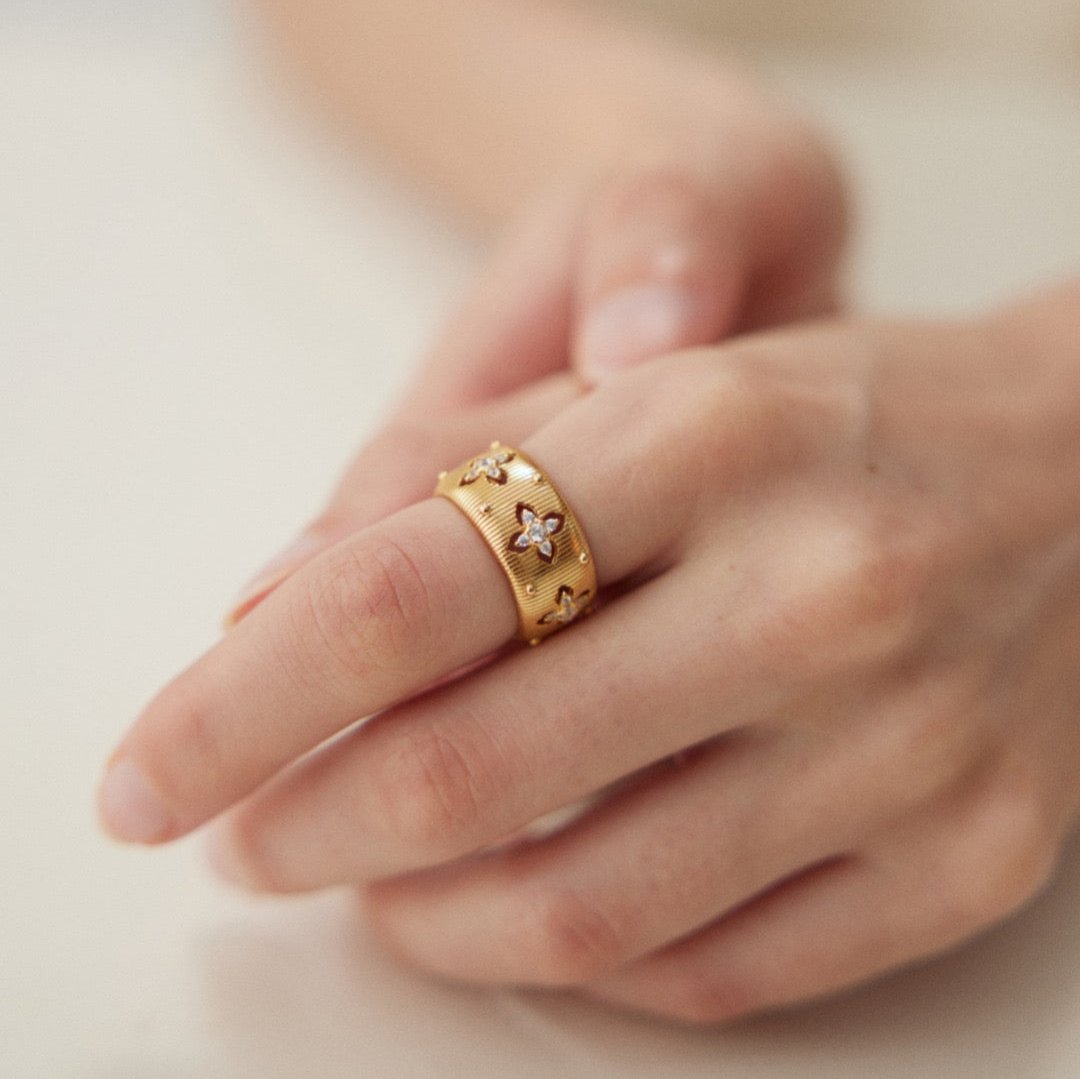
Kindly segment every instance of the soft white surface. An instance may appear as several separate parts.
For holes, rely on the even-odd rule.
[[[345,457],[372,424],[469,268],[469,250],[376,177],[334,155],[252,71],[236,30],[214,6],[83,3],[9,5],[0,44],[0,701],[5,725],[0,810],[0,1077],[18,1079],[535,1077],[977,1077],[1075,1079],[1080,1072],[1080,849],[1072,849],[1056,886],[1022,917],[953,956],[833,1003],[725,1033],[689,1032],[609,1014],[558,995],[470,992],[429,983],[374,952],[340,896],[262,903],[226,893],[203,872],[196,842],[153,853],[118,849],[99,837],[89,808],[101,756],[154,687],[214,639],[217,619],[234,586],[316,506]],[[958,310],[1080,263],[1080,151],[1075,104],[1064,92],[984,77],[775,63],[776,70],[840,129],[868,190],[855,288],[872,305],[912,311]]]

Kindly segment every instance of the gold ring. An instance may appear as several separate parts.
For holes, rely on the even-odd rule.
[[[452,501],[478,529],[506,574],[518,608],[518,637],[534,645],[588,611],[597,593],[597,577],[592,555],[579,521],[542,469],[523,452],[493,441],[488,452],[440,475],[434,492]]]

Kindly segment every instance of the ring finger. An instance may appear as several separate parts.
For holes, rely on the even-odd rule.
[[[854,800],[836,805],[836,773],[826,748],[809,749],[804,735],[743,731],[703,747],[685,763],[656,770],[635,787],[621,793],[547,840],[522,844],[479,859],[372,885],[367,895],[375,923],[394,948],[427,969],[466,980],[552,985],[584,983],[701,927],[779,881],[848,850],[873,825],[874,806]]]

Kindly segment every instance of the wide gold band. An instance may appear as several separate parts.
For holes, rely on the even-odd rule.
[[[518,608],[520,638],[535,644],[588,610],[597,592],[596,571],[584,532],[573,512],[540,467],[525,454],[495,441],[487,452],[439,476],[434,494],[446,497],[462,510],[483,536],[508,577]]]

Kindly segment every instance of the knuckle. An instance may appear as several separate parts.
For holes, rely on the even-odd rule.
[[[668,481],[685,479],[688,498],[700,495],[701,479],[698,470],[684,467],[692,459],[714,479],[732,487],[764,463],[762,450],[787,439],[789,428],[778,423],[774,432],[768,418],[774,411],[771,379],[748,364],[728,361],[730,350],[709,349],[678,352],[626,370],[608,379],[595,391],[602,400],[605,421],[620,434],[616,441],[632,460],[653,462]],[[678,438],[671,438],[673,417],[677,418]]]
[[[960,907],[960,915],[968,924],[979,927],[995,923],[1013,914],[1038,895],[1054,875],[1060,856],[1058,832],[1048,808],[1046,796],[1030,765],[1009,759],[999,764],[978,792],[973,823],[964,841],[971,851],[970,859],[962,859],[963,872],[956,874],[950,894],[953,905]]]
[[[822,435],[843,433],[850,427],[853,410],[853,393],[849,380],[839,376],[828,383],[805,363],[806,341],[779,334],[723,345],[718,356],[722,384],[717,387],[724,405],[724,413],[733,419],[719,448],[732,454],[747,440],[774,466],[804,465],[814,446],[831,441]],[[820,349],[835,348],[835,338],[825,331],[820,331]]]
[[[1047,811],[1045,796],[1027,769],[1009,768],[1009,778],[1000,780],[999,796],[1005,819],[998,838],[1001,854],[997,873],[990,876],[998,906],[991,914],[1009,914],[1036,896],[1050,880],[1056,868],[1059,854],[1055,831]]]
[[[599,904],[568,888],[563,888],[532,896],[526,901],[522,916],[516,920],[517,930],[521,935],[515,950],[523,961],[525,974],[535,983],[552,986],[580,985],[593,980],[607,972],[619,962],[625,949],[625,932]]]
[[[418,659],[417,648],[424,649],[437,616],[438,591],[426,577],[419,558],[403,544],[384,536],[344,545],[330,554],[325,571],[313,585],[301,614],[298,630],[301,641],[310,635],[320,644],[319,654],[335,668],[357,675],[392,663],[395,656],[407,655],[412,663]]]
[[[809,386],[801,374],[792,375],[782,350],[775,343],[733,343],[713,350],[700,350],[674,358],[685,360],[672,375],[674,395],[668,408],[679,408],[689,418],[690,450],[704,460],[716,461],[727,485],[738,487],[767,472],[774,475],[804,466],[824,430],[837,426],[836,412],[843,409],[842,394],[823,393]]]
[[[462,842],[475,832],[481,813],[481,771],[466,747],[434,726],[428,726],[399,739],[379,772],[379,801],[387,826],[395,840],[415,856],[442,857],[457,852]]]
[[[883,637],[887,646],[908,630],[918,609],[918,602],[926,586],[928,567],[922,553],[909,546],[885,538],[885,530],[875,528],[852,553],[846,575],[836,594],[840,617],[865,640],[879,642]]]
[[[910,661],[931,630],[935,618],[949,593],[940,587],[960,555],[956,538],[943,522],[912,522],[901,507],[870,505],[864,508],[860,519],[840,518],[831,510],[810,522],[801,542],[801,550],[813,558],[815,570],[805,582],[793,577],[774,619],[778,646],[803,670],[838,672],[869,669],[892,673],[900,685],[921,669]],[[970,708],[980,673],[976,663],[944,696],[955,690]]]
[[[891,531],[882,520],[870,526],[830,527],[820,546],[822,572],[815,576],[814,583],[789,601],[786,616],[791,644],[798,644],[806,663],[832,671],[903,662],[926,617],[926,598],[933,579],[933,561],[925,547],[899,533],[899,525]]]
[[[737,344],[687,350],[657,358],[607,378],[595,392],[606,427],[617,434],[610,443],[617,448],[619,471],[631,482],[646,484],[651,476],[664,476],[666,504],[683,506],[691,517],[697,510],[712,511],[718,492],[741,491],[763,474],[773,475],[803,466],[824,432],[843,424],[837,417],[848,408],[844,392],[808,388],[799,376],[790,375],[788,362],[767,344]],[[678,438],[671,438],[673,416],[677,419]]]
[[[900,721],[886,727],[886,759],[901,763],[902,767],[893,770],[894,781],[887,786],[895,805],[911,808],[937,798],[971,772],[984,755],[993,736],[985,719],[988,672],[980,663],[966,663],[924,679],[902,699],[903,716]]]

